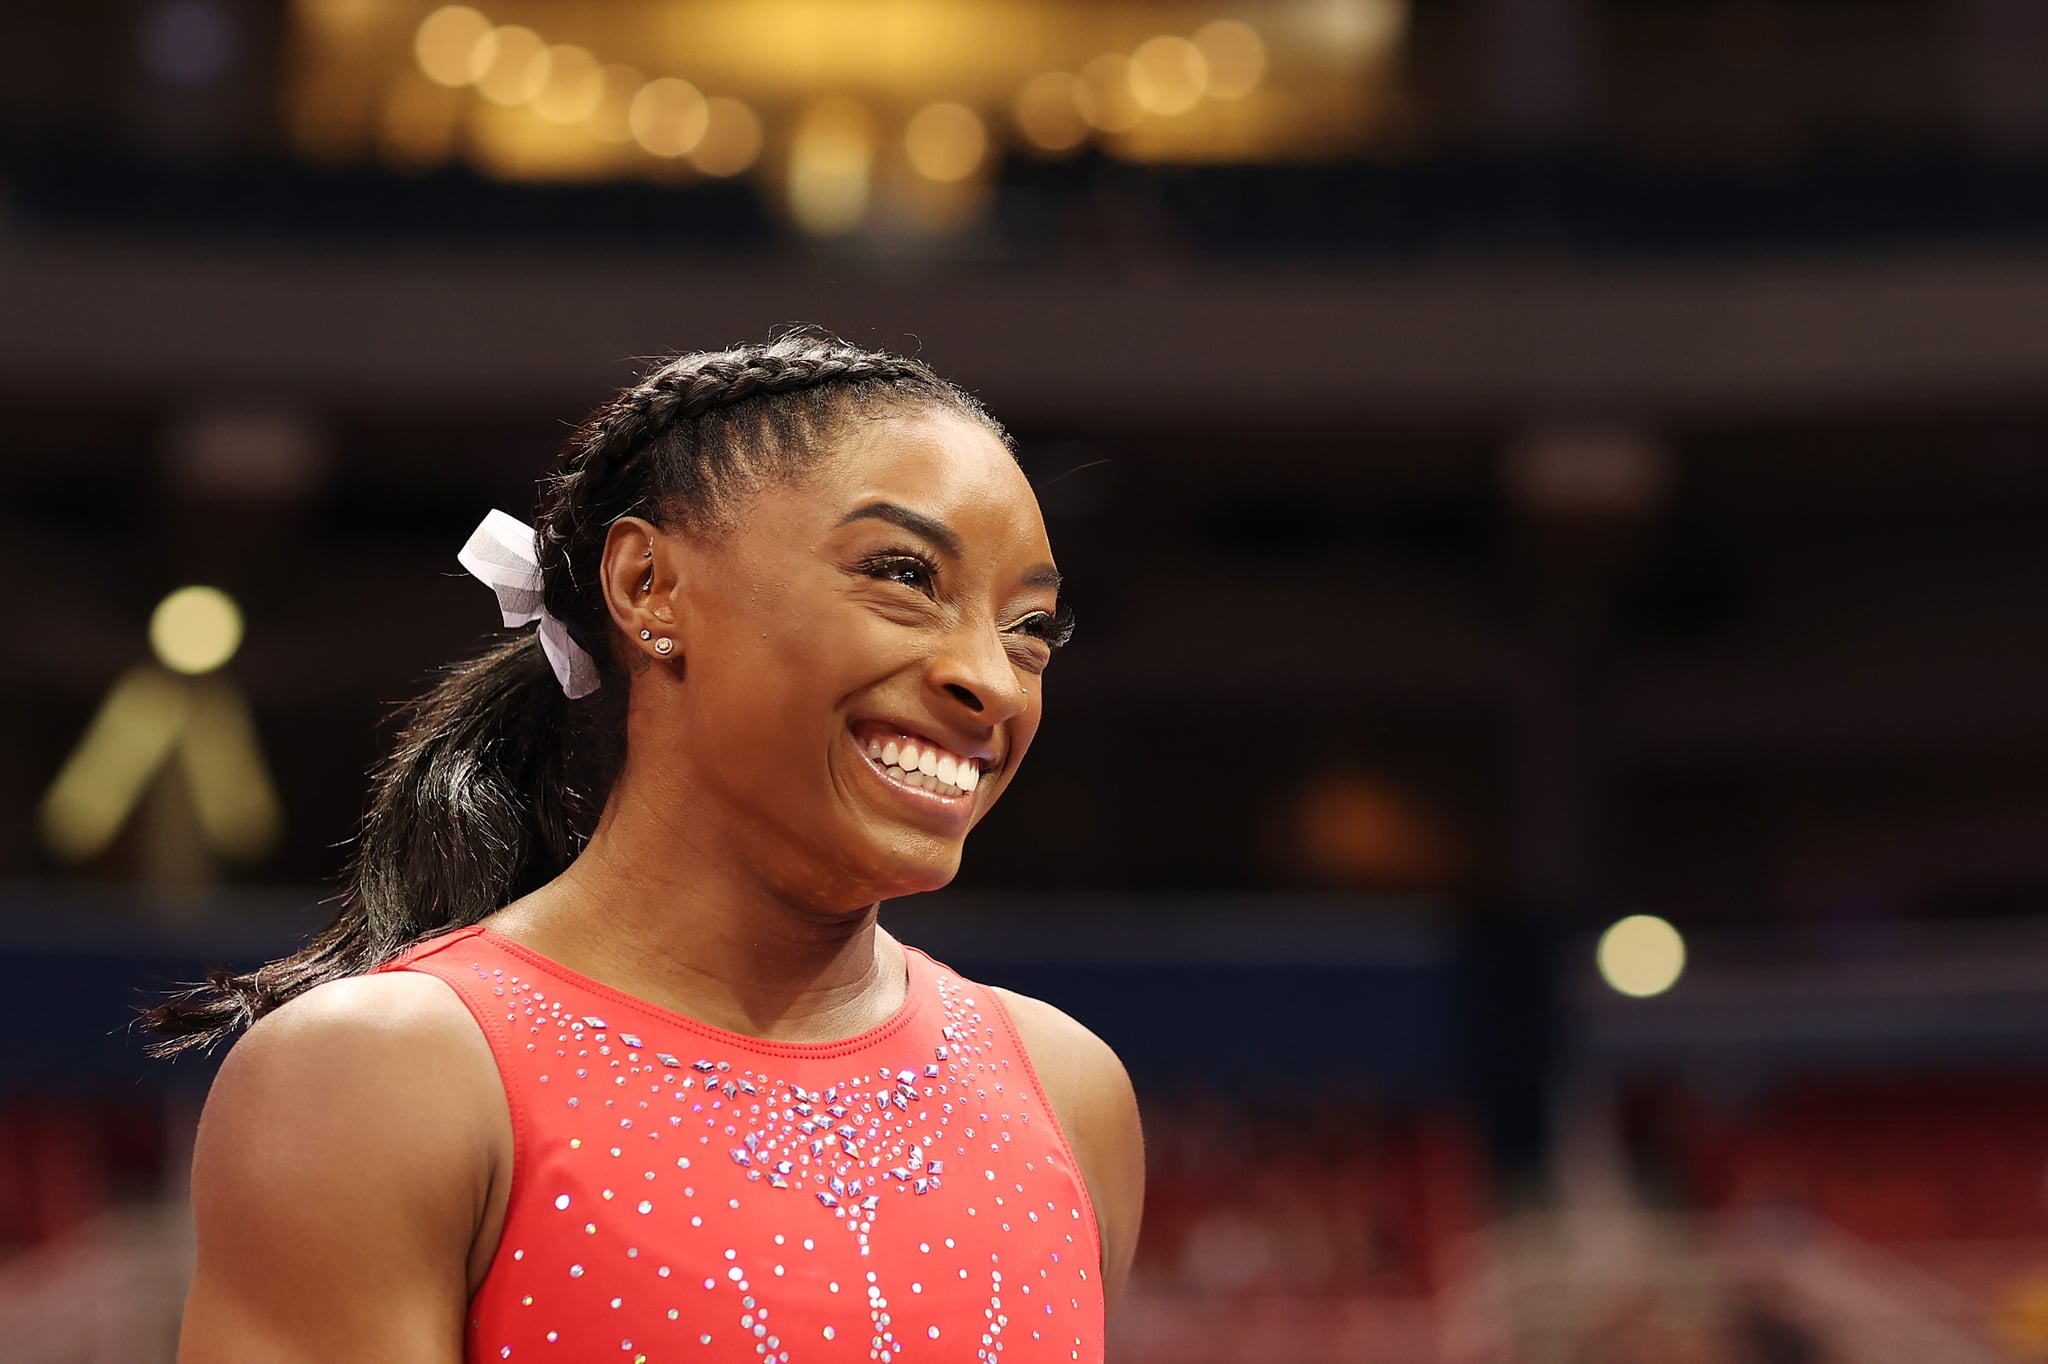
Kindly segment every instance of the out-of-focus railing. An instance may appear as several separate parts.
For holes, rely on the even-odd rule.
[[[1456,1252],[1461,1267],[1438,1304],[1442,1364],[1604,1364],[1656,1359],[1742,1364],[1781,1359],[1850,1364],[2006,1364],[2013,1358],[1994,1341],[1987,1306],[1894,1254],[1811,1219],[1771,1215],[1676,1216],[1616,1210],[1517,1216],[1473,1237]]]
[[[105,1213],[58,1238],[0,1264],[0,1356],[13,1364],[166,1364],[175,1357],[179,1321],[194,1259],[190,1214],[182,1203],[128,1205]]]

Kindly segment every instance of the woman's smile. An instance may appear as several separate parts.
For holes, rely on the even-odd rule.
[[[936,813],[963,820],[972,814],[975,804],[973,794],[980,784],[982,760],[979,756],[960,754],[906,728],[887,722],[862,722],[849,731],[856,750],[881,783],[912,808],[927,816]]]

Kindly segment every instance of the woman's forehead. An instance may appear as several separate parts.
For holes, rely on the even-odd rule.
[[[815,495],[809,512],[835,523],[858,507],[878,500],[898,503],[954,525],[964,536],[986,535],[998,523],[1009,532],[1044,537],[1035,497],[1025,475],[1003,442],[984,426],[965,417],[943,412],[861,422],[834,458],[823,462],[809,490]]]

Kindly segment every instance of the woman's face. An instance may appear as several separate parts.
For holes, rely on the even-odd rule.
[[[634,734],[686,779],[675,792],[693,829],[792,899],[835,911],[942,886],[957,873],[965,835],[1009,785],[1038,727],[1058,605],[1058,579],[1034,493],[1010,453],[985,427],[948,411],[849,420],[835,438],[835,450],[802,477],[772,484],[743,500],[730,532],[704,540],[665,536],[676,560],[677,671],[661,681],[660,732]]]

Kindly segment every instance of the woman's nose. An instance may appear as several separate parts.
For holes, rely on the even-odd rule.
[[[997,723],[1018,713],[1024,706],[1027,694],[1018,680],[1017,672],[998,634],[993,628],[958,635],[934,663],[929,680],[985,723]]]

